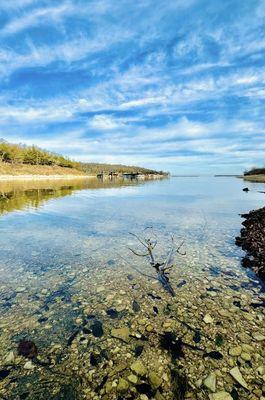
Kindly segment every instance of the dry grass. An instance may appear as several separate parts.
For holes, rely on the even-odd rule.
[[[14,164],[4,163],[0,162],[0,175],[13,175],[11,176],[28,175],[71,175],[80,176],[85,175],[85,173],[76,169],[56,166],[37,165],[23,164]]]
[[[248,175],[243,177],[243,179],[246,181],[256,182],[265,183],[265,175]]]

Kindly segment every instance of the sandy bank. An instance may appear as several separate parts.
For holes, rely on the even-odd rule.
[[[243,178],[245,181],[256,182],[265,183],[265,175],[250,175],[248,176],[243,176]]]
[[[30,175],[0,175],[0,181],[8,181],[27,180],[54,180],[77,179],[81,179],[94,178],[94,176],[90,175],[40,175],[32,175],[28,174]]]

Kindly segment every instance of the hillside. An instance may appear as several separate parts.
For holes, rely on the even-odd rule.
[[[118,165],[95,163],[84,163],[73,161],[66,157],[46,150],[41,149],[35,146],[28,146],[21,144],[17,144],[9,143],[2,139],[0,139],[0,175],[12,175],[16,176],[23,175],[73,175],[77,176],[88,175],[96,175],[103,172],[103,173],[107,174],[111,172],[120,173],[129,173],[152,174],[156,175],[161,174],[165,174],[161,171],[159,172],[154,170],[133,166]]]
[[[64,175],[85,176],[84,172],[74,168],[63,167],[54,165],[52,166],[44,165],[18,164],[12,164],[8,163],[0,162],[0,175],[10,175],[14,176],[25,175],[44,175],[49,176],[53,175],[55,176],[60,175]]]
[[[107,173],[113,172],[118,173],[130,173],[151,174],[165,174],[161,171],[157,171],[140,167],[134,166],[129,166],[117,164],[112,164],[92,163],[80,163],[80,166],[81,170],[88,174],[94,175],[98,174],[102,172]]]

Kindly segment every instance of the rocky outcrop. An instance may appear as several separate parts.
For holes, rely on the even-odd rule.
[[[261,279],[265,280],[265,207],[257,210],[251,211],[249,213],[240,215],[246,220],[241,224],[244,226],[241,230],[241,235],[236,238],[236,244],[242,248],[246,253],[245,257],[242,260],[242,264],[244,267],[252,269]]]

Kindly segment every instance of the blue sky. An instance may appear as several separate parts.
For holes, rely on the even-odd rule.
[[[237,173],[248,167],[264,165],[265,137],[265,68],[265,2],[260,0],[99,0],[13,0],[0,3],[0,137],[10,141],[37,145],[82,161],[121,163],[157,168],[179,173]]]

